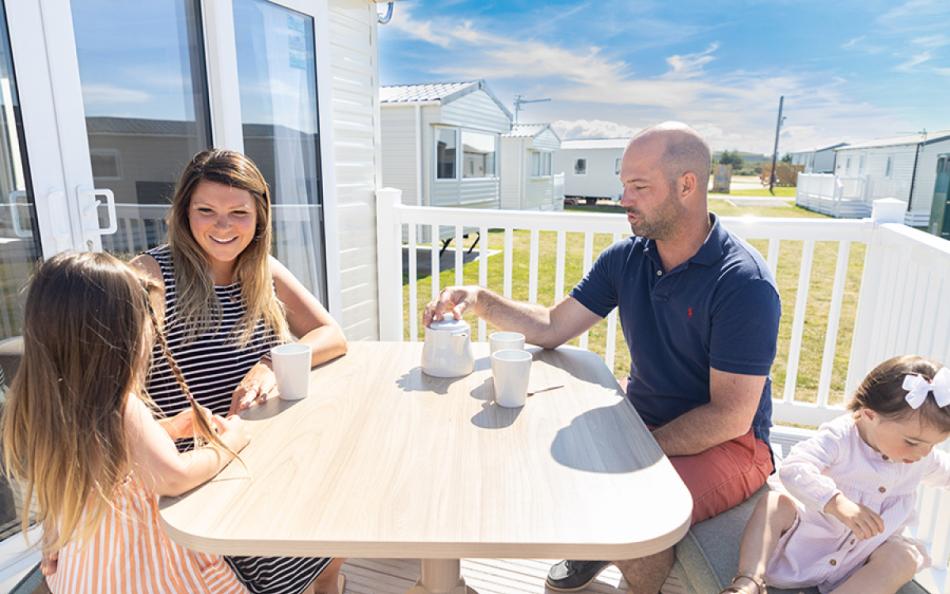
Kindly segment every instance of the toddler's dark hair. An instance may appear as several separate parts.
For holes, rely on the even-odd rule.
[[[870,409],[890,419],[899,420],[919,412],[921,421],[944,432],[950,432],[950,406],[941,408],[933,397],[932,392],[928,394],[923,404],[917,409],[911,408],[905,399],[908,392],[902,386],[905,376],[909,374],[923,376],[928,382],[932,380],[941,367],[939,362],[917,355],[903,355],[886,360],[873,369],[864,379],[858,387],[847,409],[857,411],[863,408]]]

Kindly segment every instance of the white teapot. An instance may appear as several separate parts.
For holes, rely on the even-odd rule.
[[[441,321],[433,321],[430,326],[425,328],[425,339],[422,355],[422,371],[430,376],[447,378],[464,376],[470,374],[474,367],[474,358],[471,347],[469,326],[464,320],[455,320],[451,313],[445,314]]]

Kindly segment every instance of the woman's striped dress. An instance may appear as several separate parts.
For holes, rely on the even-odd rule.
[[[139,593],[184,594],[247,594],[247,590],[221,557],[187,550],[169,539],[159,526],[157,505],[158,497],[130,477],[118,490],[111,509],[107,509],[95,531],[84,541],[75,538],[59,551],[57,571],[45,579],[52,594],[134,594]]]
[[[227,414],[233,392],[245,375],[278,341],[277,337],[258,320],[249,343],[243,347],[237,344],[235,327],[245,313],[239,283],[215,287],[215,293],[222,307],[223,319],[221,326],[205,333],[186,343],[176,307],[177,296],[173,263],[169,246],[162,246],[146,252],[159,263],[165,288],[165,336],[170,350],[198,403],[218,414]],[[225,557],[227,561],[253,594],[300,594],[328,566],[330,558]],[[159,348],[156,344],[146,385],[147,393],[167,416],[171,416],[189,406]]]

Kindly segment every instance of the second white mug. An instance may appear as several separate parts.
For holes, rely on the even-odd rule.
[[[523,350],[509,350],[498,350],[491,355],[491,361],[495,402],[500,406],[508,408],[517,408],[525,405],[533,354]]]

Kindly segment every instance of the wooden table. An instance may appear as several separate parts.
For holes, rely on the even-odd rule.
[[[551,351],[535,349],[529,391],[562,386],[532,395],[521,409],[504,409],[494,404],[487,344],[475,342],[476,370],[466,378],[444,379],[425,376],[419,367],[422,343],[355,342],[345,357],[312,370],[310,397],[293,403],[276,399],[246,414],[253,439],[240,455],[247,467],[233,461],[217,478],[179,498],[162,498],[161,521],[172,539],[195,550],[227,555],[267,555],[402,558],[423,558],[421,579],[412,594],[458,594],[470,592],[459,574],[460,557],[624,559],[650,555],[674,545],[687,531],[692,505],[689,493],[621,391],[610,371],[595,353],[566,347]]]

